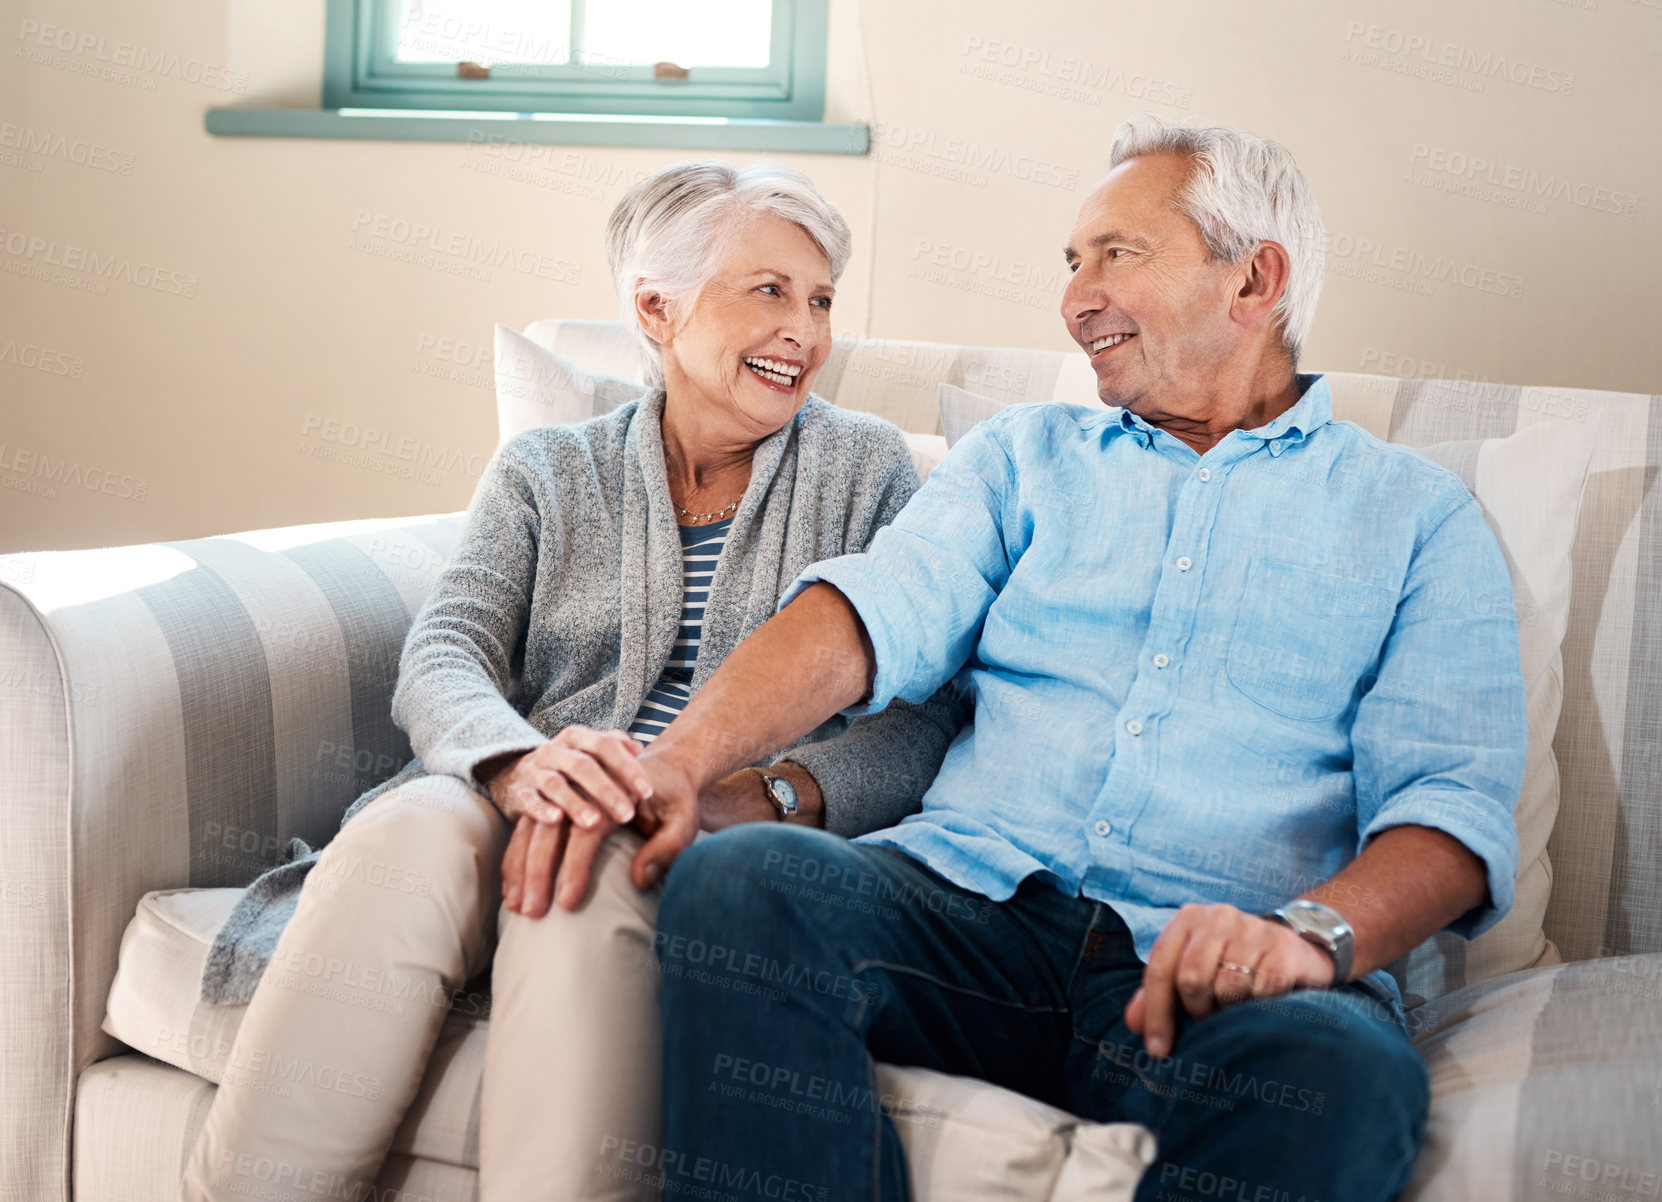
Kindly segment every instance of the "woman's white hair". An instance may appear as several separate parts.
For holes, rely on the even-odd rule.
[[[826,257],[832,282],[838,281],[851,256],[851,232],[843,216],[823,198],[804,173],[781,165],[759,164],[737,169],[713,161],[670,167],[632,186],[612,212],[606,230],[607,253],[624,321],[636,338],[651,385],[663,386],[661,350],[642,328],[635,306],[635,295],[644,290],[660,293],[673,315],[677,306],[692,302],[712,277],[734,231],[749,217],[767,212],[799,225]]]
[[[1284,345],[1296,367],[1317,306],[1325,269],[1324,229],[1321,215],[1307,182],[1288,151],[1271,140],[1231,128],[1183,125],[1141,112],[1118,126],[1110,154],[1111,167],[1133,157],[1159,153],[1192,155],[1196,167],[1177,197],[1177,208],[1195,224],[1212,259],[1238,265],[1264,240],[1284,246],[1290,261],[1289,279],[1276,307]]]

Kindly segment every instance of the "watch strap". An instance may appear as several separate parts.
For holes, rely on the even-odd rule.
[[[1288,915],[1284,906],[1263,915],[1265,919],[1276,921],[1288,927],[1303,939],[1327,952],[1334,963],[1334,976],[1329,988],[1335,988],[1348,983],[1353,966],[1354,944],[1354,933],[1348,922],[1340,915],[1329,907],[1321,906],[1337,920],[1342,929],[1338,939],[1330,939],[1292,920]]]
[[[754,773],[762,780],[765,794],[775,810],[778,821],[788,821],[798,811],[795,803],[786,801],[774,784],[779,775],[756,766],[749,766],[746,770]]]

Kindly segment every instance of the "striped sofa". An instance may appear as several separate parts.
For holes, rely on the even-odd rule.
[[[176,1199],[181,1163],[203,1121],[219,1070],[205,1034],[215,1016],[187,1013],[141,1052],[102,1029],[123,938],[143,897],[157,895],[182,938],[210,927],[236,889],[274,861],[290,836],[325,843],[349,801],[403,763],[410,748],[387,714],[403,634],[454,544],[461,514],[281,529],[146,546],[0,557],[0,890],[0,1202]],[[1415,1040],[1433,1070],[1433,1116],[1410,1198],[1657,1197],[1662,1168],[1662,616],[1662,397],[1335,374],[1336,416],[1408,445],[1505,436],[1544,417],[1599,418],[1600,434],[1575,542],[1573,600],[1563,655],[1563,709],[1554,741],[1563,799],[1548,848],[1554,878],[1544,927],[1565,963],[1472,983],[1413,1009]],[[1002,400],[1090,399],[1093,383],[1082,355],[856,339],[839,343],[819,382],[826,399],[893,419],[925,450],[940,434],[935,387],[945,381]],[[457,1007],[382,1181],[394,1198],[468,1199],[476,1195],[478,1081],[488,1004]],[[542,322],[526,332],[593,371],[634,376],[632,351],[614,323]],[[969,1083],[956,1107],[979,1114],[995,1137],[1030,1130],[1082,1146],[1090,1133],[1054,1126],[1003,1091]],[[156,964],[156,992],[190,999],[195,981],[174,962]],[[1022,1198],[1071,1199],[1060,1166]]]

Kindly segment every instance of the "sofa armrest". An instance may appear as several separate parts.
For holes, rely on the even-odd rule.
[[[143,893],[154,889],[242,885],[276,861],[291,836],[326,843],[353,798],[406,763],[411,750],[388,712],[404,635],[455,544],[462,514],[293,527],[170,544],[0,557],[0,1042],[0,1202],[67,1199],[73,1083],[84,1067],[121,1049],[100,1027],[123,930]]]

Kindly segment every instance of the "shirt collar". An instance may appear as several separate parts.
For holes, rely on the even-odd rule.
[[[1295,378],[1301,393],[1300,399],[1294,405],[1268,424],[1253,430],[1238,431],[1243,435],[1267,441],[1302,441],[1309,433],[1330,421],[1332,416],[1332,405],[1330,388],[1325,375],[1299,374]]]
[[[1301,393],[1300,400],[1268,424],[1254,429],[1234,431],[1242,436],[1268,442],[1272,455],[1279,455],[1285,444],[1302,441],[1313,431],[1331,420],[1332,408],[1330,388],[1325,374],[1300,374],[1295,377]],[[1150,445],[1156,428],[1126,408],[1110,407],[1108,411],[1111,424],[1126,432],[1133,434],[1145,448]]]

